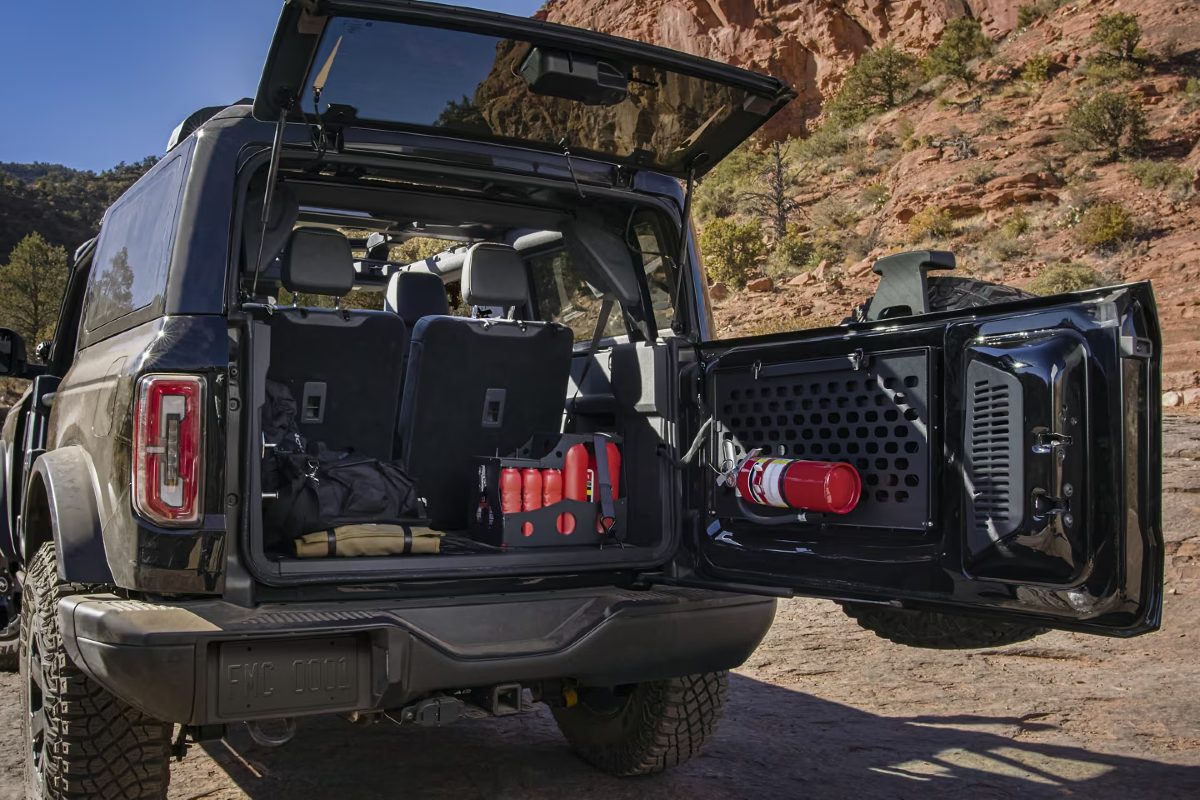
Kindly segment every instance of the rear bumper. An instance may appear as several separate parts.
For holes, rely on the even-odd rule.
[[[432,691],[572,677],[585,684],[611,685],[731,668],[741,664],[764,637],[775,615],[773,599],[692,589],[623,590],[609,589],[432,600],[265,605],[250,609],[219,601],[156,603],[124,600],[111,595],[81,595],[60,600],[58,612],[68,653],[79,667],[114,694],[152,716],[165,721],[203,725],[250,719],[393,708]]]

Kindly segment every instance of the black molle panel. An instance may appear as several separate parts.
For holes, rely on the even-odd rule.
[[[929,388],[929,352],[923,348],[869,355],[856,370],[848,358],[817,359],[714,370],[712,381],[716,421],[713,428],[715,461],[736,459],[757,448],[766,456],[849,463],[859,471],[863,481],[862,499],[855,510],[845,515],[824,517],[824,523],[922,530],[929,520],[930,497]],[[717,513],[726,516],[739,514],[732,489],[720,489],[717,498]]]

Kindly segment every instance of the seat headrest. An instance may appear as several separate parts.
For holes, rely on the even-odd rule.
[[[505,244],[484,242],[475,244],[468,249],[463,265],[461,282],[463,299],[468,305],[508,307],[525,305],[529,298],[529,285],[524,262],[514,248]]]
[[[450,314],[447,292],[444,284],[439,276],[429,273],[405,271],[394,273],[390,278],[385,297],[385,309],[398,315],[411,327],[420,319],[425,316]]]
[[[341,297],[349,293],[354,286],[355,274],[350,243],[344,235],[338,231],[322,228],[303,227],[293,230],[283,259],[282,274],[282,283],[291,293],[309,293]]]

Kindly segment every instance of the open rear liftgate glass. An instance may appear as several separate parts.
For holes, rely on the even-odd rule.
[[[713,422],[702,492],[708,501],[698,539],[704,578],[866,601],[901,601],[905,606],[990,611],[1098,633],[1130,635],[1157,627],[1161,607],[1160,450],[1158,331],[1149,284],[1136,285],[960,312],[702,346],[706,362],[704,394]],[[861,500],[850,513],[815,515],[745,504],[729,481],[719,478],[755,450],[774,457],[850,463],[862,477]]]

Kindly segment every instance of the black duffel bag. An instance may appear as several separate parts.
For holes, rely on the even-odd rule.
[[[395,524],[424,518],[424,504],[417,494],[414,484],[400,465],[332,450],[322,442],[310,443],[305,440],[296,422],[297,403],[285,384],[268,380],[266,401],[262,413],[264,452],[261,477],[262,490],[275,496],[264,500],[264,538],[268,551],[291,554],[295,539],[306,534],[346,525],[367,524]]]
[[[354,524],[393,524],[424,518],[424,508],[414,483],[399,465],[372,458],[348,456],[324,464],[316,455],[277,452],[273,455],[279,480],[278,497],[264,503],[264,520],[268,541],[288,550],[295,539],[309,533]]]

